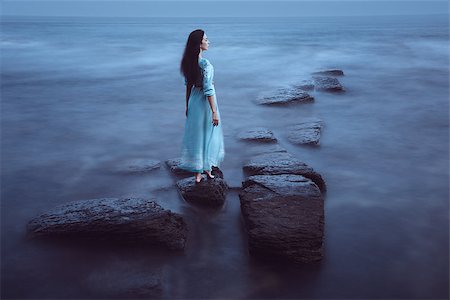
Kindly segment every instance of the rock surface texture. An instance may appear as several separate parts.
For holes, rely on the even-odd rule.
[[[154,201],[138,198],[101,198],[76,201],[61,205],[36,217],[27,224],[27,230],[29,237],[51,236],[56,237],[76,237],[100,240],[108,240],[132,242],[159,245],[175,250],[184,249],[187,237],[187,225],[181,216],[163,208]]]
[[[344,76],[344,72],[342,70],[338,69],[328,69],[330,70],[326,70],[318,71],[311,74],[313,75],[317,75],[334,76]]]
[[[268,175],[291,174],[301,175],[312,180],[319,188],[322,192],[326,191],[326,185],[321,175],[313,170],[313,168],[302,162],[287,152],[271,152],[258,155],[249,160],[243,167],[245,173],[249,175]]]
[[[289,174],[281,174],[279,175],[257,175],[248,177],[243,183],[243,189],[239,194],[241,210],[248,236],[249,253],[256,256],[273,257],[279,257],[301,263],[306,263],[318,261],[323,257],[324,209],[322,194],[316,184],[304,176]]]
[[[315,86],[315,89],[319,91],[334,92],[343,92],[344,90],[343,86],[340,83],[337,79],[333,77],[319,76],[314,76],[313,78]]]
[[[187,178],[177,181],[177,187],[181,194],[184,199],[189,202],[193,204],[197,204],[202,206],[217,207],[224,205],[227,189],[228,191],[228,186],[226,182],[222,178],[218,177],[211,179],[206,179],[206,176],[202,176],[204,177],[200,183],[196,183],[194,177]]]
[[[244,140],[250,141],[265,142],[277,142],[277,140],[274,135],[272,131],[264,127],[256,127],[240,133],[238,136],[239,139]]]
[[[294,103],[308,103],[314,101],[314,97],[311,96],[306,92],[299,88],[278,88],[273,95],[266,96],[260,97],[257,101],[258,104],[265,105],[284,105]]]
[[[294,144],[298,144],[319,145],[320,143],[320,139],[321,131],[323,127],[323,123],[322,120],[316,119],[309,119],[311,120],[306,120],[300,123],[293,125],[288,128],[288,140]]]

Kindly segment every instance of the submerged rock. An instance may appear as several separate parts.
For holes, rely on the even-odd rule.
[[[298,84],[295,85],[295,88],[302,89],[300,90],[310,91],[314,90],[314,82],[311,80],[304,80]]]
[[[116,298],[127,299],[146,298],[144,299],[154,298],[161,299],[163,291],[162,278],[162,270],[160,267],[153,269],[146,267],[145,270],[142,266],[114,263],[108,263],[107,267],[92,270],[88,275],[81,280],[81,285],[93,295],[100,298],[112,299]]]
[[[135,173],[140,174],[149,172],[160,168],[160,161],[152,159],[138,158],[136,159],[130,159],[126,161],[121,163],[117,166],[116,167],[115,171],[121,173],[129,173],[127,174]]]
[[[76,201],[61,205],[32,219],[27,225],[27,232],[29,237],[51,236],[56,237],[78,237],[88,239],[122,241],[165,246],[170,249],[184,249],[187,237],[187,226],[181,215],[164,209],[154,201],[138,198],[101,198]]]
[[[262,97],[257,100],[257,103],[263,105],[284,105],[292,103],[304,103],[313,102],[314,98],[304,91],[300,89],[292,88],[281,88],[277,89],[273,95],[265,96]]]
[[[277,140],[274,136],[273,132],[270,130],[266,128],[262,127],[257,127],[252,129],[251,129],[241,133],[238,136],[239,139],[244,140],[250,141],[267,142],[277,142]]]
[[[249,251],[252,255],[269,257],[278,256],[302,263],[318,261],[323,257],[324,214],[324,205],[322,195],[316,184],[304,176],[289,174],[263,175],[250,176],[243,184],[243,189],[239,194],[241,210],[248,236]]]
[[[312,75],[320,75],[337,76],[344,76],[344,74],[342,70],[338,69],[328,69],[330,70],[325,70],[314,72],[313,71]]]
[[[321,130],[323,127],[323,121],[318,119],[310,119],[289,127],[288,140],[295,144],[299,144],[320,145],[320,140]]]
[[[312,180],[320,189],[322,192],[326,190],[326,186],[324,181],[320,174],[314,171],[313,168],[297,159],[287,152],[270,152],[257,155],[244,164],[243,169],[248,175],[268,175],[291,174],[301,175]]]
[[[344,90],[338,79],[331,77],[318,76],[314,76],[313,78],[316,90],[330,92],[340,92],[344,91]]]
[[[198,183],[196,183],[195,178],[191,177],[180,180],[176,183],[179,190],[182,196],[185,200],[194,204],[205,206],[214,207],[218,207],[223,205],[225,201],[226,193],[228,189],[228,186],[224,179],[218,177],[211,179],[207,179],[203,176],[204,178]]]

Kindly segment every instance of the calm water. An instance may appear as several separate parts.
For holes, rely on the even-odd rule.
[[[164,298],[448,298],[449,264],[449,41],[448,14],[443,16],[262,19],[229,18],[201,19],[141,18],[132,19],[96,18],[3,18],[1,42],[1,203],[2,253],[1,270],[2,298],[92,298],[104,296],[113,281],[119,289],[156,270],[161,272]],[[257,261],[248,256],[237,194],[230,190],[224,209],[214,213],[202,211],[185,203],[174,188],[175,177],[164,167],[146,176],[122,176],[111,173],[110,169],[127,158],[146,157],[163,161],[178,156],[184,127],[184,84],[178,68],[187,35],[196,28],[204,28],[211,42],[210,49],[204,54],[215,66],[215,83],[225,137],[226,155],[222,168],[229,185],[236,187],[243,181],[242,163],[264,148],[237,141],[236,134],[254,126],[266,126],[274,131],[280,145],[322,174],[328,185],[326,198],[325,257],[321,264],[296,268]],[[151,197],[164,207],[183,214],[190,228],[189,242],[183,254],[160,253],[152,248],[85,244],[30,242],[24,239],[25,225],[35,215],[59,204],[75,200],[121,196]],[[341,68],[347,75],[339,79],[348,91],[340,96],[314,92],[315,103],[288,107],[260,107],[253,102],[260,94],[310,78],[309,73],[322,68]],[[294,146],[287,141],[285,128],[305,117],[320,117],[325,123],[320,148]]]

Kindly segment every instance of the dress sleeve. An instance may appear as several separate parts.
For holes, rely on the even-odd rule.
[[[213,67],[209,61],[205,59],[203,59],[200,65],[202,70],[203,80],[203,91],[205,96],[214,96],[215,94],[215,89],[213,83],[214,71]]]

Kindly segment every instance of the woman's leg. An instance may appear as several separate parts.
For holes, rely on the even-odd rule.
[[[196,173],[195,176],[195,180],[196,182],[200,182],[202,178],[201,173]]]
[[[215,176],[211,174],[211,170],[204,170],[209,178],[211,178],[211,179],[215,177]]]

